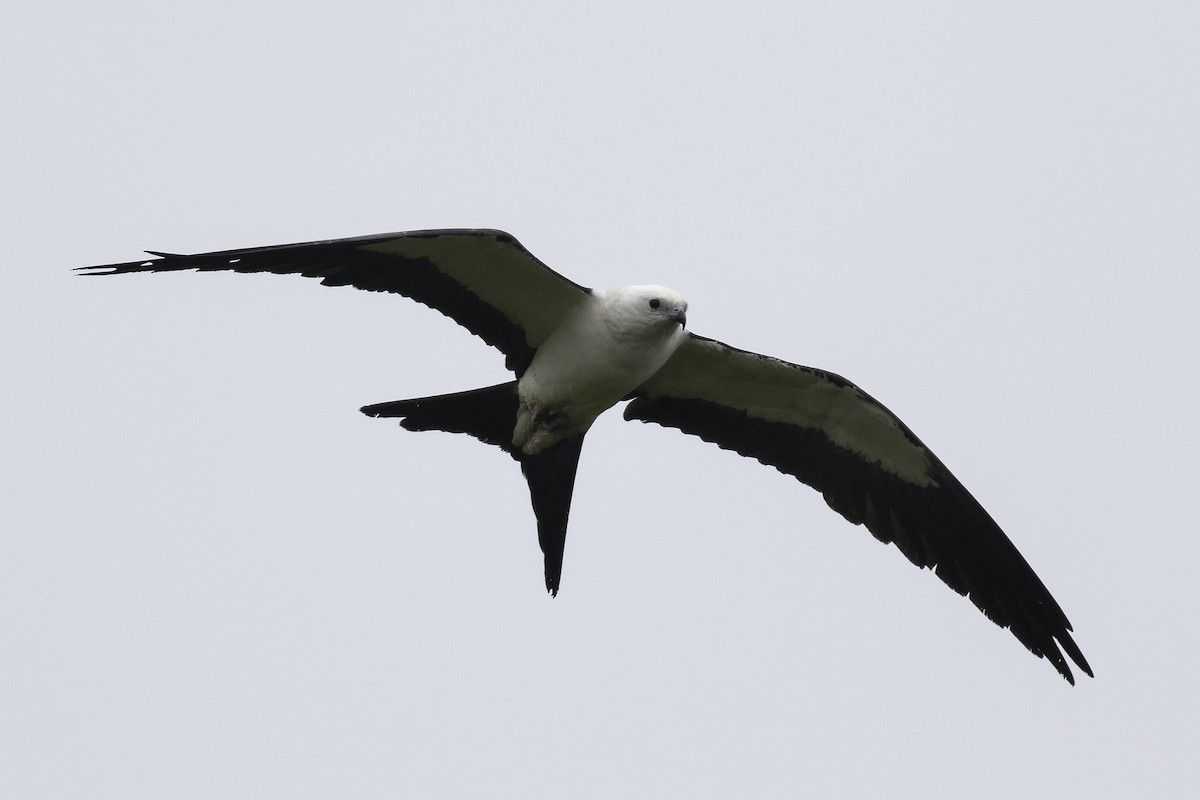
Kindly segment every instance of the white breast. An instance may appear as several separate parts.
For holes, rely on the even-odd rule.
[[[613,406],[657,372],[686,336],[678,323],[642,308],[647,290],[657,290],[682,304],[677,294],[661,287],[630,287],[615,290],[595,290],[583,304],[554,331],[540,347],[518,385],[520,404],[513,442],[524,451],[533,455],[569,435],[585,432],[600,413]]]

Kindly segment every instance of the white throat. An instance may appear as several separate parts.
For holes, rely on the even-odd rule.
[[[600,413],[610,408],[657,372],[686,337],[680,320],[687,304],[678,294],[664,287],[639,286],[593,291],[585,302],[539,348],[518,385],[520,405],[513,437],[514,445],[532,455],[567,437],[585,432]]]

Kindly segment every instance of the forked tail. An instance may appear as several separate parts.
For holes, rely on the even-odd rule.
[[[519,459],[530,490],[533,508],[538,521],[539,543],[543,553],[546,589],[555,597],[560,585],[566,532],[576,473],[584,435],[582,433],[563,440],[532,456],[521,453]]]
[[[499,385],[445,395],[380,403],[363,407],[361,411],[371,417],[400,418],[401,427],[413,431],[438,430],[455,433],[466,433],[488,444],[497,446],[520,460],[512,445],[512,436],[519,404],[516,380]]]
[[[518,461],[529,486],[533,508],[538,524],[539,543],[543,553],[546,589],[555,596],[560,586],[566,532],[575,477],[583,439],[583,433],[563,440],[535,455],[526,454],[513,446],[512,440],[519,404],[516,380],[500,385],[445,395],[387,402],[362,407],[361,411],[369,416],[400,419],[401,426],[412,431],[438,430],[455,433],[466,433],[488,444],[498,446]]]

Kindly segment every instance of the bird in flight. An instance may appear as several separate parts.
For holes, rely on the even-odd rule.
[[[503,353],[515,379],[498,385],[446,395],[379,403],[361,409],[367,416],[397,418],[406,430],[464,433],[503,450],[519,463],[531,493],[548,592],[555,596],[560,586],[566,529],[582,439],[599,414],[625,400],[624,417],[676,428],[780,470],[821,492],[829,506],[852,523],[864,525],[879,541],[895,544],[912,563],[929,569],[1039,657],[1045,657],[1069,683],[1075,680],[1064,653],[1089,677],[1093,672],[1071,636],[1072,626],[1041,580],[987,512],[903,422],[857,386],[836,374],[737,349],[685,330],[687,302],[672,289],[651,285],[587,289],[550,270],[509,234],[496,230],[449,229],[397,233],[187,255],[151,251],[147,260],[79,268],[86,276],[186,270],[292,274],[321,279],[322,284],[404,295],[443,313]]]

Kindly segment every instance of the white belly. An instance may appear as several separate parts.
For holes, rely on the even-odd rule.
[[[584,306],[578,314],[557,330],[542,344],[518,385],[520,404],[512,442],[526,453],[535,454],[568,436],[584,433],[601,413],[614,405],[643,383],[663,365],[686,335],[678,325],[629,330],[616,326],[602,313],[600,299]]]

